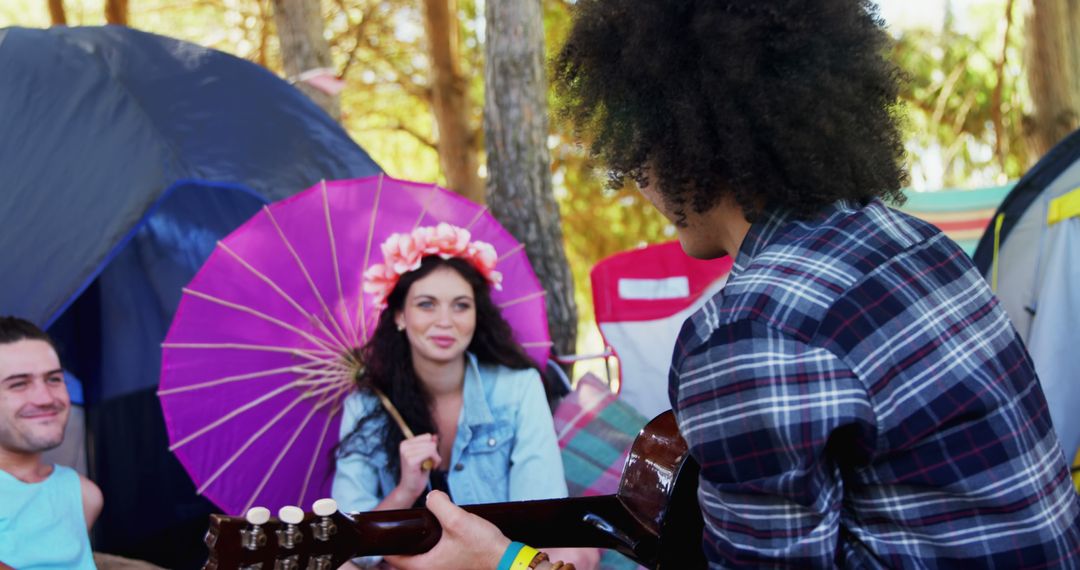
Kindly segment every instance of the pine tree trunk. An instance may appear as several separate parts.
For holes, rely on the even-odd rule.
[[[1041,157],[1058,142],[1080,126],[1080,45],[1075,35],[1080,28],[1080,0],[1033,0],[1033,7],[1027,22],[1027,77],[1034,105],[1034,113],[1028,124],[1028,138],[1035,158]]]
[[[477,203],[484,203],[484,189],[479,178],[477,151],[474,133],[469,124],[470,109],[466,80],[461,71],[459,60],[459,39],[456,0],[424,0],[424,18],[432,69],[431,102],[437,125],[438,137],[437,147],[441,168],[447,179],[447,187]]]
[[[549,326],[557,354],[573,354],[576,346],[577,315],[572,278],[565,254],[559,209],[553,194],[548,146],[547,86],[543,59],[544,45],[541,0],[490,0],[486,2],[485,133],[488,167],[487,196],[492,213],[515,237],[525,244],[528,256],[547,293],[546,297]]]
[[[128,0],[106,0],[105,7],[105,19],[108,24],[128,26]]]
[[[63,2],[63,0],[48,0],[48,8],[50,15],[51,25],[55,26],[60,25],[67,25],[66,14]]]
[[[284,70],[287,77],[294,79],[303,72],[319,68],[333,68],[328,41],[324,36],[324,25],[318,0],[274,0],[274,18],[279,38]],[[336,95],[330,95],[302,82],[296,82],[295,86],[303,92],[336,121],[340,121],[340,98]]]

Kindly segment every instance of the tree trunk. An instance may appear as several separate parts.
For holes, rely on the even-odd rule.
[[[328,42],[324,35],[324,24],[318,0],[273,0],[275,25],[278,33],[285,74],[304,93],[336,121],[340,121],[340,98],[336,95],[331,95],[296,79],[303,72],[314,69],[333,67]]]
[[[553,194],[548,146],[547,88],[543,57],[544,51],[543,21],[540,0],[487,0],[486,5],[486,52],[484,124],[488,166],[487,197],[493,214],[525,247],[533,267],[545,288],[549,326],[557,354],[573,354],[576,346],[577,316],[573,284],[565,253],[559,209]]]
[[[48,0],[48,9],[50,15],[51,25],[55,26],[60,25],[67,25],[65,8],[64,7],[63,0]]]
[[[1058,142],[1080,126],[1080,47],[1073,37],[1080,28],[1080,0],[1033,0],[1033,7],[1027,22],[1027,78],[1034,105],[1034,115],[1029,118],[1028,137],[1035,159],[1039,158]]]
[[[477,203],[484,203],[484,190],[479,178],[476,142],[469,124],[470,109],[466,81],[462,74],[459,62],[457,0],[424,0],[424,18],[432,69],[431,102],[438,129],[438,153],[442,170],[446,177],[448,187]]]
[[[105,7],[105,18],[107,23],[117,25],[128,26],[128,4],[127,0],[106,0]]]

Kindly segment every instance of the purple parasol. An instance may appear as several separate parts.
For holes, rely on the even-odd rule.
[[[379,315],[370,296],[362,292],[362,274],[370,265],[383,262],[379,246],[389,235],[443,222],[469,229],[475,238],[493,244],[499,257],[496,269],[504,275],[502,291],[491,291],[519,341],[539,364],[545,362],[550,349],[543,290],[521,246],[484,208],[437,186],[402,181],[383,176],[323,183],[265,208],[221,242],[186,289],[163,346],[160,396],[171,446],[199,490],[230,515],[239,515],[255,504],[275,509],[285,505],[305,505],[329,494],[342,401],[353,387],[349,355],[366,341]]]

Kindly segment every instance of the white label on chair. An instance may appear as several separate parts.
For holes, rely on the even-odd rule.
[[[618,292],[620,298],[632,300],[655,300],[685,298],[690,296],[689,279],[685,276],[657,279],[642,279],[622,278],[618,280]]]

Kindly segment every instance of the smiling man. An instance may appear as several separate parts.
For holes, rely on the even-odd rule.
[[[87,532],[102,510],[103,496],[95,484],[67,467],[44,463],[42,453],[61,445],[70,409],[70,402],[57,352],[47,334],[31,323],[16,317],[0,317],[0,498],[0,569],[6,565],[20,570],[73,569],[95,568]]]

